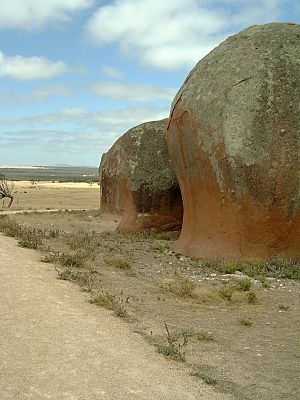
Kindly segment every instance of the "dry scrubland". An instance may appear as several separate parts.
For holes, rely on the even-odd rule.
[[[21,246],[38,249],[44,263],[54,263],[59,278],[74,282],[90,294],[90,301],[96,305],[110,309],[117,316],[128,322],[133,331],[137,331],[164,356],[178,361],[194,375],[220,391],[232,394],[234,399],[300,399],[300,303],[299,288],[300,270],[298,264],[288,263],[284,264],[279,260],[267,263],[255,261],[244,263],[223,263],[212,260],[197,261],[171,251],[177,234],[155,232],[121,235],[114,232],[117,221],[104,219],[98,211],[98,186],[69,187],[60,183],[59,188],[40,184],[36,187],[22,184],[17,187],[18,191],[13,209],[31,209],[62,208],[60,212],[37,213],[33,212],[0,217],[0,228],[8,235],[15,236]],[[67,211],[73,208],[84,208],[88,211]]]

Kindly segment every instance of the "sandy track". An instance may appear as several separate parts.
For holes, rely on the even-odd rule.
[[[130,332],[126,324],[111,315],[107,312],[88,303],[85,294],[68,282],[57,280],[53,266],[40,263],[38,253],[17,247],[15,240],[0,235],[0,391],[2,400],[38,400],[51,399],[56,400],[145,399],[158,400],[163,399],[182,400],[203,399],[207,400],[228,399],[232,397],[218,394],[195,378],[191,377],[175,363],[169,362],[159,355],[136,334]]]

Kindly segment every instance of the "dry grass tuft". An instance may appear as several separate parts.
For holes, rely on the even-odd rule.
[[[170,293],[179,298],[196,298],[197,296],[195,291],[196,287],[196,286],[195,282],[188,278],[178,272],[175,272],[173,279],[160,285],[160,286],[165,292]]]
[[[129,261],[122,258],[107,258],[104,260],[106,265],[109,266],[119,269],[127,271],[131,269],[132,267],[132,263]]]

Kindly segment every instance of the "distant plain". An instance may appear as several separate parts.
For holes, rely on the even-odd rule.
[[[83,167],[8,167],[0,168],[0,173],[4,174],[8,181],[13,182],[15,195],[14,202],[9,210],[38,210],[61,209],[99,209],[99,181],[97,168]],[[0,203],[0,209],[7,210],[8,199],[3,199]]]

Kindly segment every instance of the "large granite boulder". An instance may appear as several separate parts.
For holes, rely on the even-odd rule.
[[[300,26],[293,24],[273,23],[267,25],[251,27],[227,39],[197,64],[188,76],[173,102],[168,130],[168,147],[182,192],[184,211],[183,228],[175,249],[185,254],[202,258],[267,258],[276,256],[300,257]]]
[[[162,231],[180,229],[182,221],[182,203],[180,190],[175,173],[169,159],[166,142],[166,131],[168,119],[144,123],[131,129],[124,134],[102,158],[100,166],[101,212],[121,215],[121,221],[118,227],[119,232],[132,232],[152,228]]]

